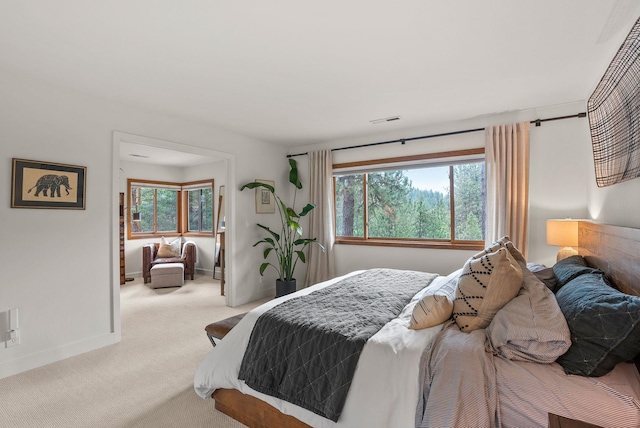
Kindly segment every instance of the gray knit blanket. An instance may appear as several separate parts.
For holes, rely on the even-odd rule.
[[[254,326],[238,377],[254,390],[288,401],[336,422],[342,411],[361,351],[367,340],[398,315],[415,294],[430,284],[437,274],[387,269],[372,269],[345,279],[309,294],[288,300],[261,315]]]

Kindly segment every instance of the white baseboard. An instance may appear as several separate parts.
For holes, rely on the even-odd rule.
[[[115,333],[110,333],[104,335],[98,336],[85,340],[53,348],[0,363],[0,379],[15,375],[30,370],[62,360],[120,342],[120,336]]]

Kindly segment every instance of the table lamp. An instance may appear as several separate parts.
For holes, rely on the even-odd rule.
[[[562,247],[557,254],[557,262],[573,255],[577,255],[578,251],[573,247],[578,247],[578,220],[566,219],[551,219],[547,221],[547,244]]]

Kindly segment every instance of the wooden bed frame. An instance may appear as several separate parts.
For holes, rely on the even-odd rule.
[[[581,221],[579,225],[579,254],[583,256],[591,266],[601,269],[610,277],[618,288],[625,293],[640,296],[640,239],[640,229],[636,229]],[[253,428],[265,428],[277,426],[284,428],[310,428],[310,426],[289,415],[285,415],[275,408],[263,401],[234,389],[219,389],[213,392],[212,397],[215,401],[215,408],[242,423]],[[640,372],[640,359],[635,362]]]

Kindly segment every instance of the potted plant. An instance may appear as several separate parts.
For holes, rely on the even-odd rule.
[[[305,216],[315,208],[315,204],[308,203],[299,213],[295,208],[296,194],[298,189],[302,189],[302,184],[298,177],[297,162],[293,159],[289,159],[290,169],[289,182],[295,186],[292,204],[289,208],[276,193],[274,187],[268,184],[253,181],[242,186],[240,190],[262,188],[268,190],[273,197],[281,220],[281,231],[278,233],[267,226],[256,224],[262,229],[268,232],[268,236],[255,243],[254,247],[263,244],[267,244],[262,255],[266,261],[271,253],[275,258],[275,262],[267,261],[261,264],[259,271],[261,276],[269,265],[279,273],[276,282],[276,297],[296,291],[296,280],[293,276],[298,260],[305,264],[306,258],[304,251],[309,244],[318,244],[324,253],[325,247],[315,238],[302,238],[303,230],[299,223],[300,219]]]

